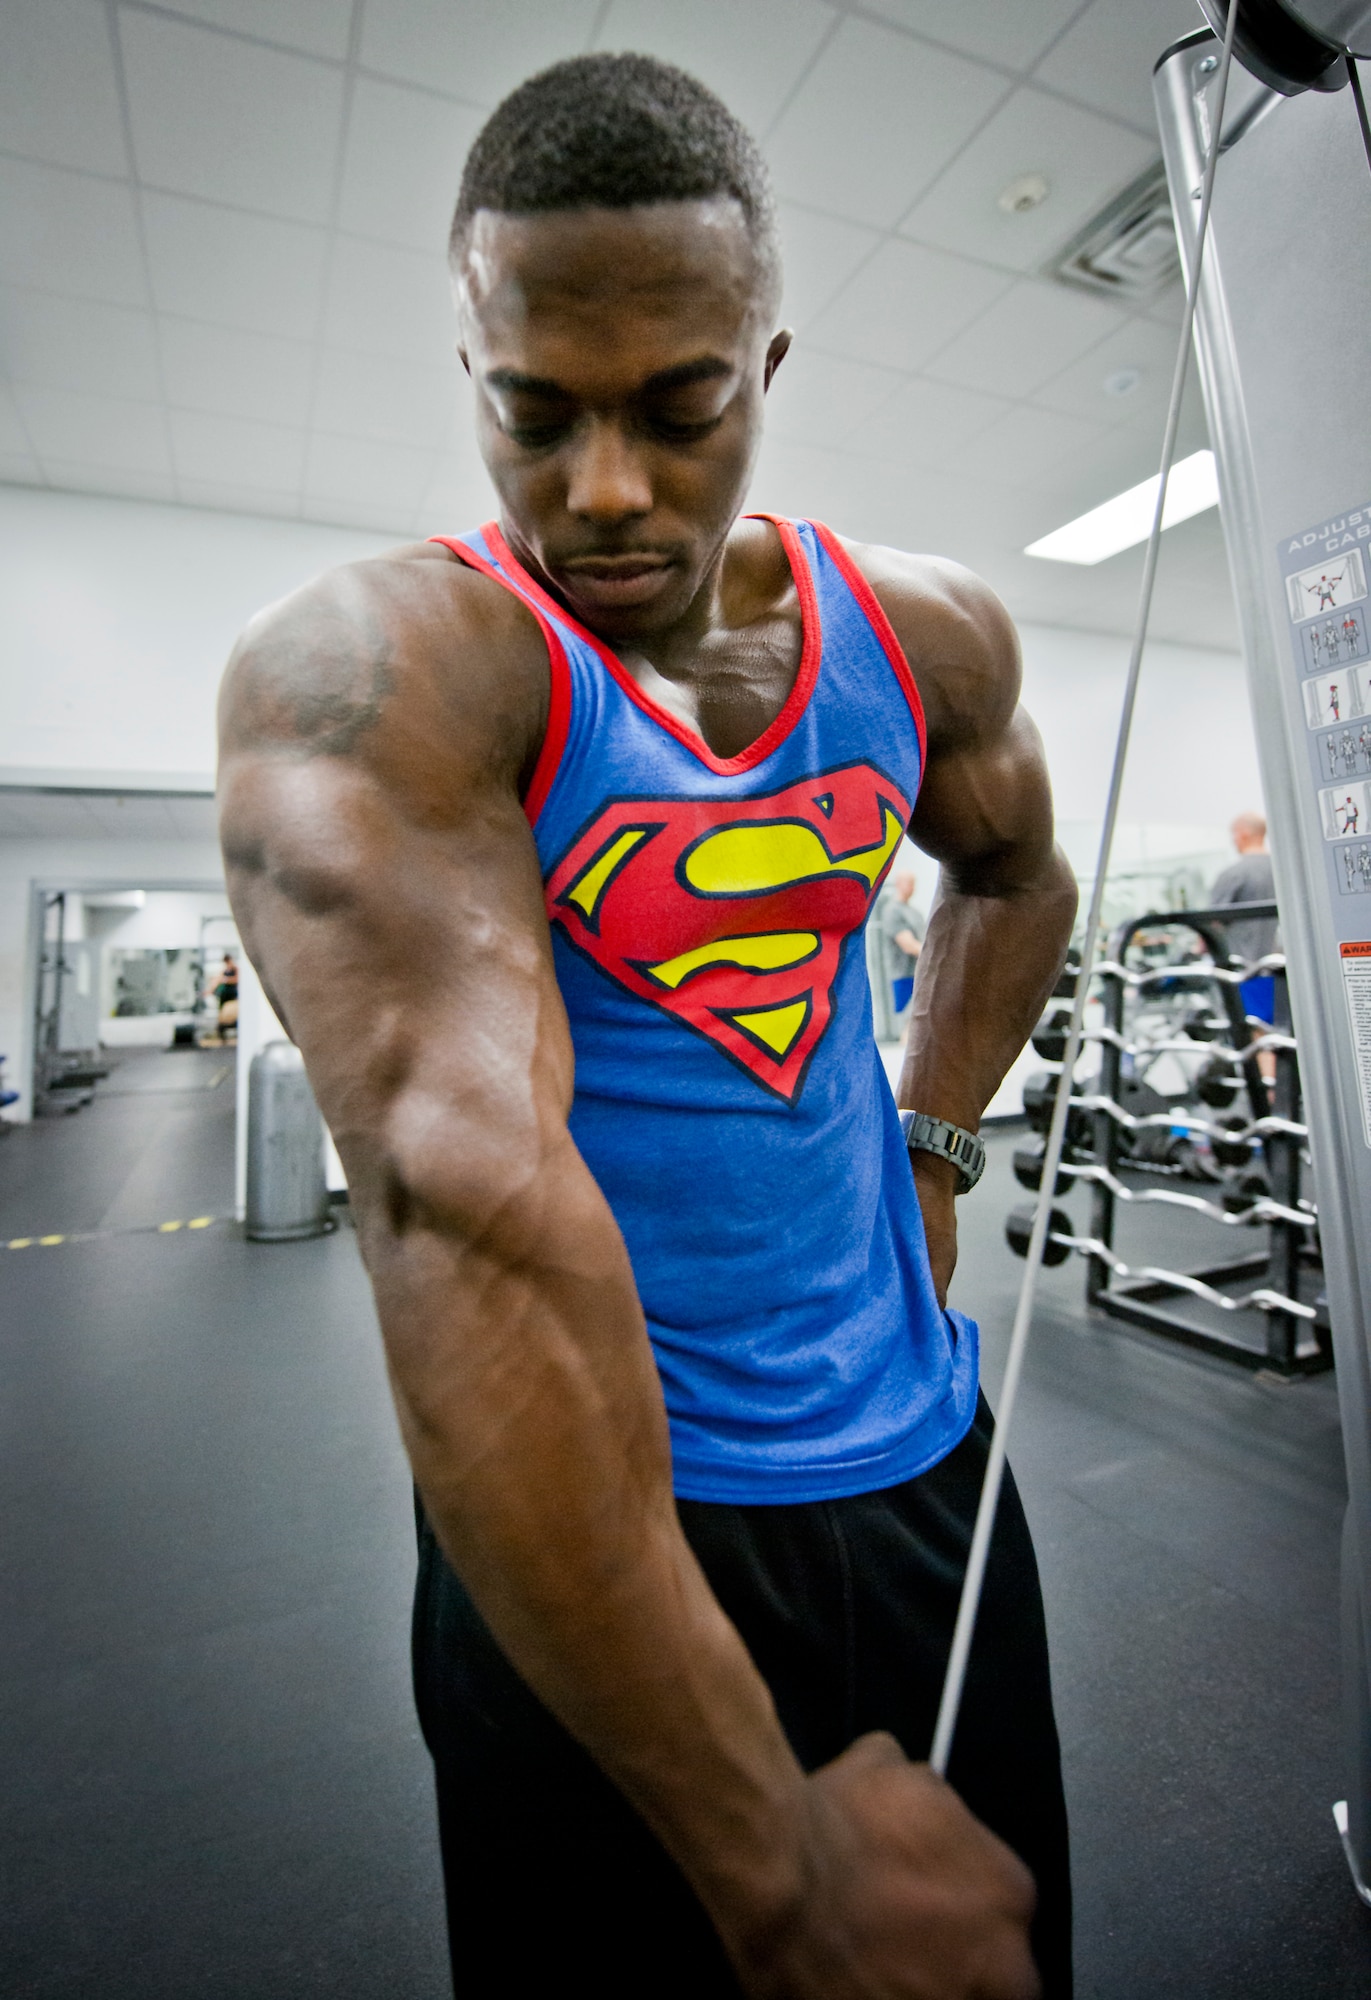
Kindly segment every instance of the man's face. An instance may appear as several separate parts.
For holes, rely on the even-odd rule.
[[[915,891],[916,883],[915,878],[912,874],[902,873],[892,878],[892,883],[896,897],[901,903],[907,903],[911,901]]]
[[[464,357],[476,387],[479,445],[499,496],[505,528],[517,552],[534,563],[581,621],[609,639],[645,638],[674,624],[695,597],[743,501],[759,444],[763,393],[789,337],[768,338],[766,290],[740,208],[730,199],[518,216],[478,212],[457,282]]]

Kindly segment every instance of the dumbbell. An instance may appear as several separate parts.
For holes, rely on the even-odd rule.
[[[1065,1058],[1071,1010],[1061,1006],[1049,1006],[1033,1030],[1030,1043],[1037,1054],[1046,1061],[1059,1062]]]
[[[1225,1018],[1216,1014],[1204,1004],[1188,1011],[1180,1023],[1180,1031],[1194,1041],[1213,1041],[1227,1035],[1228,1024]]]
[[[1046,1141],[1041,1135],[1036,1134],[1016,1149],[1013,1155],[1013,1169],[1015,1177],[1021,1186],[1035,1191],[1041,1187]],[[1059,1165],[1053,1193],[1060,1196],[1070,1192],[1075,1183],[1075,1178],[1064,1165]]]
[[[1215,1055],[1207,1059],[1197,1074],[1195,1088],[1202,1102],[1213,1108],[1225,1109],[1235,1101],[1239,1087],[1230,1064],[1221,1056]]]
[[[1039,1133],[1046,1134],[1052,1118],[1056,1096],[1062,1080],[1060,1073],[1038,1072],[1027,1079],[1023,1087],[1023,1101],[1025,1114],[1031,1127]],[[1092,1134],[1091,1113],[1073,1105],[1068,1114],[1066,1133],[1067,1142],[1074,1146],[1089,1147]]]
[[[1221,1165],[1231,1168],[1242,1168],[1248,1166],[1252,1159],[1256,1141],[1249,1138],[1235,1139],[1214,1136],[1210,1139],[1212,1152]],[[1221,1130],[1235,1132],[1243,1132],[1248,1121],[1240,1117],[1231,1117],[1221,1121]]]
[[[1027,1257],[1036,1211],[1036,1204],[1026,1203],[1013,1208],[1007,1217],[1005,1228],[1008,1245],[1017,1257]],[[1062,1210],[1054,1207],[1050,1212],[1048,1234],[1043,1247],[1043,1264],[1057,1266],[1072,1255],[1070,1245],[1052,1240],[1058,1236],[1070,1236],[1074,1234],[1070,1217]]]
[[[1080,970],[1080,960],[1073,956],[1069,956],[1053,989],[1053,998],[1070,1000],[1074,998]]]
[[[1258,1169],[1242,1175],[1236,1187],[1226,1190],[1223,1196],[1223,1206],[1230,1214],[1247,1214],[1259,1200],[1269,1198],[1271,1191],[1270,1184],[1264,1171]]]

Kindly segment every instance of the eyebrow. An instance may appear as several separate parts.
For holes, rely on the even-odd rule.
[[[703,356],[657,372],[646,380],[638,393],[644,395],[663,394],[699,382],[730,376],[736,371],[721,357]],[[499,368],[489,372],[484,379],[490,388],[557,400],[566,400],[570,392],[561,384],[548,378],[541,378],[508,368]]]

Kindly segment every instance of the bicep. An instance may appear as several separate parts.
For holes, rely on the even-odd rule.
[[[1053,821],[1050,785],[1040,737],[1027,712],[1019,706],[1002,726],[986,736],[930,755],[910,827],[911,839],[942,864],[951,884],[972,894],[1007,893],[1036,879],[1053,850]]]

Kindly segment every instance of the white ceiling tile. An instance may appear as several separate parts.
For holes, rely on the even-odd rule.
[[[423,360],[440,367],[455,351],[458,330],[448,280],[445,250],[438,248],[424,254],[340,235],[335,244],[328,296],[326,336],[330,343],[345,348]]]
[[[430,251],[445,249],[465,158],[484,116],[481,111],[393,83],[361,77],[356,86],[347,140],[339,222],[346,231]]]
[[[0,484],[47,485],[47,479],[36,456],[29,451],[17,451],[0,448]]]
[[[892,371],[809,351],[801,344],[792,349],[774,378],[766,400],[767,432],[797,442],[826,446],[844,444],[856,428],[889,400],[902,378]]]
[[[1177,278],[1147,304],[1145,309],[1148,316],[1163,324],[1179,329],[1183,321],[1186,298],[1185,285]]]
[[[864,0],[868,10],[906,28],[1007,67],[1021,69],[1035,61],[1076,11],[1081,0],[1015,0],[1012,6],[1001,0]]]
[[[19,384],[13,392],[34,449],[51,472],[52,461],[75,461],[93,465],[127,467],[134,472],[165,473],[170,471],[163,414],[157,405],[78,391]]]
[[[306,222],[326,220],[329,211],[342,118],[343,74],[338,68],[189,25],[125,10],[120,17],[134,146],[139,176],[149,185]]]
[[[0,68],[0,148],[49,162],[111,175],[124,175],[128,169],[106,10],[97,0],[6,0],[4,15],[4,53]]]
[[[1055,466],[1068,456],[1098,442],[1105,428],[1084,418],[1022,404],[1012,408],[963,446],[959,454],[959,470],[967,475],[1014,485],[1040,484],[1044,468]]]
[[[849,442],[853,450],[927,469],[955,468],[967,443],[1012,407],[1002,399],[921,377],[907,378],[893,396],[868,421],[855,430]]]
[[[27,457],[32,451],[31,441],[22,421],[13,393],[8,384],[0,382],[0,452],[12,457]]]
[[[32,286],[72,296],[143,306],[148,302],[133,196],[128,187],[51,167],[0,157],[0,282]]]
[[[1002,79],[967,61],[864,20],[848,17],[805,78],[769,138],[766,148],[780,193],[821,210],[884,227],[892,225],[983,120],[1006,89]]]
[[[808,330],[814,346],[903,371],[917,369],[1005,292],[1009,281],[1000,273],[935,250],[900,241],[887,241]],[[992,383],[970,382],[969,386],[997,387]]]
[[[432,472],[416,521],[417,530],[425,535],[439,533],[456,534],[483,523],[498,513],[498,503],[488,477],[473,447],[468,454],[453,454],[442,458]]]
[[[254,419],[267,423],[303,427],[308,419],[313,372],[313,349],[308,343],[190,321],[163,314],[158,322],[167,401],[172,407]]]
[[[881,239],[877,231],[798,207],[790,202],[779,202],[778,209],[783,245],[784,282],[780,323],[803,328],[826,306]]]
[[[527,77],[558,60],[585,51],[595,20],[599,0],[500,0],[498,7],[487,0],[365,0],[360,52],[361,65],[382,74],[444,90],[473,103],[491,106]]]
[[[149,192],[143,203],[155,304],[164,312],[289,337],[312,336],[321,307],[326,241],[323,230]]]
[[[764,441],[746,501],[747,509],[825,520],[843,534],[853,533],[849,519],[866,463],[849,454],[770,436]]]
[[[435,460],[435,452],[417,447],[316,433],[310,440],[307,465],[305,506],[307,514],[319,502],[335,502],[358,508],[374,508],[376,520],[390,520],[401,512],[409,519],[422,503]]]
[[[312,422],[319,430],[336,434],[418,446],[434,452],[454,435],[460,394],[463,410],[469,410],[470,394],[463,394],[467,379],[455,357],[447,368],[434,368],[388,357],[336,349],[324,349]]]
[[[1037,79],[1107,113],[1128,119],[1151,136],[1157,128],[1151,77],[1155,62],[1174,41],[1205,24],[1195,0],[1150,0],[1142,7],[1134,0],[1095,0],[1044,58],[1036,73]]]
[[[300,519],[299,487],[261,487],[216,480],[202,480],[180,476],[178,480],[178,496],[183,505],[234,513],[258,515],[282,519]]]
[[[193,411],[171,411],[169,418],[174,464],[179,477],[297,493],[303,477],[306,435],[305,431]]]
[[[1174,330],[1148,317],[1132,318],[1034,392],[1034,402],[1114,423],[1135,420],[1147,412],[1159,417],[1167,406],[1178,341]],[[1127,371],[1136,371],[1139,378],[1135,387],[1125,393],[1111,392],[1105,385]]]
[[[1155,474],[1159,461],[1162,438],[1162,419],[1154,417],[1116,426],[1083,447],[1064,452],[1043,466],[1034,493],[1039,525],[1034,534],[1044,534]],[[1196,412],[1184,426],[1177,456],[1184,457],[1208,442],[1201,412]]]
[[[965,328],[929,363],[928,372],[939,378],[995,394],[1027,396],[1118,326],[1118,311],[1112,304],[1046,281],[1023,280],[1006,290],[975,323]]]
[[[169,469],[164,471],[145,469],[137,464],[135,451],[125,451],[108,463],[82,459],[45,458],[44,467],[49,484],[55,489],[171,503],[178,499],[176,482]]]
[[[182,15],[244,35],[250,35],[324,57],[342,58],[347,54],[353,0],[162,0],[164,11]]]
[[[1073,236],[1089,218],[1154,159],[1157,147],[1112,122],[1026,86],[1016,91],[902,221],[901,230],[912,237],[1019,270],[1036,269]],[[1022,214],[1001,211],[996,198],[1010,182],[1027,173],[1043,174],[1050,194],[1037,208]]]
[[[631,0],[613,0],[595,38],[599,49],[644,52],[681,67],[715,91],[742,122],[759,135],[767,128],[835,19],[834,10],[819,0],[750,0],[740,7],[735,0]]]
[[[82,388],[96,382],[104,394],[147,401],[156,400],[161,394],[152,314],[106,303],[75,300],[18,288],[0,288],[0,351],[6,372],[15,380],[60,387]]]

